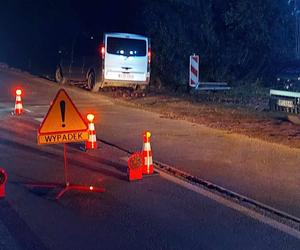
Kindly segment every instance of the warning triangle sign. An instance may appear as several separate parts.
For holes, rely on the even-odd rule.
[[[68,95],[64,89],[60,89],[57,94],[52,103],[39,129],[38,134],[38,144],[63,143],[81,141],[87,140],[88,132],[88,126],[75,106],[71,99]],[[49,137],[44,135],[54,135]]]
[[[57,94],[52,103],[47,114],[44,119],[40,127],[39,132],[40,134],[47,133],[69,132],[76,131],[84,131],[88,129],[88,127],[86,123],[70,98],[64,89],[60,89]]]

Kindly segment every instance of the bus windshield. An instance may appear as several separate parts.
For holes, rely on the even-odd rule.
[[[111,54],[121,55],[129,57],[130,56],[146,56],[146,42],[145,40],[131,39],[126,38],[108,37],[107,40],[107,52]]]

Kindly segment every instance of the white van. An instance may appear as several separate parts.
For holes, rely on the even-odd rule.
[[[103,68],[103,84],[119,86],[132,86],[130,85],[144,86],[149,84],[150,74],[150,65],[151,55],[149,39],[143,36],[131,34],[117,33],[105,33],[104,38],[103,57],[104,61]]]
[[[85,84],[88,89],[95,91],[107,86],[126,87],[145,89],[148,86],[150,78],[150,73],[151,51],[149,38],[140,35],[124,33],[105,33],[101,44],[93,37],[77,38],[73,45],[72,49],[70,53],[65,53],[66,57],[63,56],[57,68],[55,76],[57,82],[64,83],[67,81],[74,84]]]

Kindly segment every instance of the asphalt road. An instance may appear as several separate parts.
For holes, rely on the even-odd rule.
[[[36,142],[37,129],[59,87],[54,84],[22,75],[9,74],[1,72],[0,77],[0,164],[8,173],[7,195],[5,199],[0,200],[0,249],[159,249],[300,249],[300,239],[237,211],[222,204],[167,180],[159,175],[148,177],[139,182],[128,183],[126,176],[126,166],[127,154],[102,143],[97,150],[88,152],[81,151],[79,143],[68,145],[68,159],[71,183],[92,185],[106,188],[105,193],[86,193],[71,191],[65,194],[61,200],[55,202],[54,197],[59,190],[27,187],[27,182],[63,182],[63,145],[38,146]],[[173,128],[182,124],[171,125],[178,122],[161,120],[157,115],[115,105],[112,101],[97,94],[92,94],[76,88],[67,88],[68,93],[84,115],[90,110],[96,113],[96,129],[98,138],[117,143],[133,151],[140,150],[142,143],[141,132],[149,128],[153,133],[153,148],[157,148],[159,131],[169,123],[168,133],[174,133]],[[10,114],[14,105],[13,88],[20,85],[24,90],[24,99],[25,114],[19,118]],[[161,160],[171,161],[171,156],[183,154],[183,150],[190,145],[182,145],[181,149],[168,144],[162,143],[166,147],[173,152],[156,150]],[[178,156],[174,158],[173,165],[177,164]],[[150,125],[147,120],[153,120]]]
[[[151,141],[156,160],[169,164],[177,168],[246,196],[300,218],[300,173],[299,169],[300,161],[300,150],[276,144],[266,142],[240,135],[232,134],[183,121],[176,121],[162,117],[160,115],[115,104],[113,100],[98,94],[94,94],[74,88],[69,88],[68,93],[76,102],[83,114],[93,111],[96,115],[96,128],[98,137],[132,151],[141,150],[141,134],[146,128],[152,132]],[[26,107],[35,113],[35,117],[41,120],[47,111],[49,104],[60,87],[51,82],[41,79],[29,77],[22,75],[3,78],[5,83],[0,90],[5,101],[14,102],[12,87],[23,85],[25,93],[24,100]]]

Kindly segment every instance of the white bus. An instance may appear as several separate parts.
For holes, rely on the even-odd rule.
[[[137,88],[144,89],[148,86],[150,79],[151,50],[149,38],[139,35],[124,33],[104,33],[102,44],[92,36],[78,36],[74,41],[69,52],[62,52],[62,57],[57,67],[55,77],[57,82],[62,84],[68,82],[72,84],[76,84],[85,85],[89,90],[97,91],[101,88],[108,86]]]

